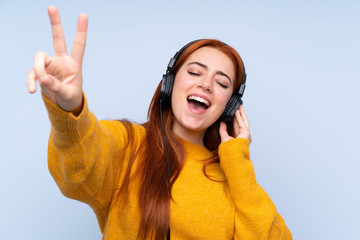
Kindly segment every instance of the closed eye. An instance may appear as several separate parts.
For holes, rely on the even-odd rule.
[[[189,74],[195,76],[200,76],[200,74],[198,73],[193,72],[189,71],[188,72]]]
[[[217,81],[218,84],[225,89],[229,88],[228,87],[228,86],[221,83],[222,82]]]

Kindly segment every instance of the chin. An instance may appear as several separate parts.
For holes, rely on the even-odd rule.
[[[205,132],[209,126],[210,127],[212,124],[212,123],[205,121],[197,119],[192,118],[190,119],[185,120],[181,122],[182,127],[183,127],[189,131],[196,132]]]

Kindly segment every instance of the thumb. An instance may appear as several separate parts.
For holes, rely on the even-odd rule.
[[[227,131],[227,127],[225,123],[224,122],[220,122],[219,133],[220,134],[221,142],[223,142],[233,139],[233,137],[229,136],[229,135]]]
[[[42,88],[48,90],[46,91],[54,92],[52,93],[56,94],[60,92],[61,92],[62,86],[61,82],[54,77],[54,76],[47,74],[39,79],[39,83]]]

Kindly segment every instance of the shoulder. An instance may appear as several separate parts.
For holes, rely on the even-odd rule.
[[[142,139],[146,136],[146,131],[143,125],[131,122],[127,120],[101,120],[100,122],[100,126],[107,129],[117,136],[127,138],[128,140],[133,139],[141,140]]]

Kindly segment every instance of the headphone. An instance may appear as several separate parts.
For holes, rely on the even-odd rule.
[[[171,96],[175,77],[174,73],[170,72],[182,54],[190,45],[204,39],[200,39],[188,43],[177,52],[175,53],[174,57],[171,58],[167,67],[166,73],[163,76],[161,81],[160,98],[162,102],[166,102],[171,100]],[[234,93],[228,102],[223,113],[220,118],[221,121],[227,122],[231,122],[235,115],[236,110],[243,104],[242,97],[245,91],[247,74],[246,73],[244,63],[241,61],[244,71],[241,84],[239,89],[237,93]]]

